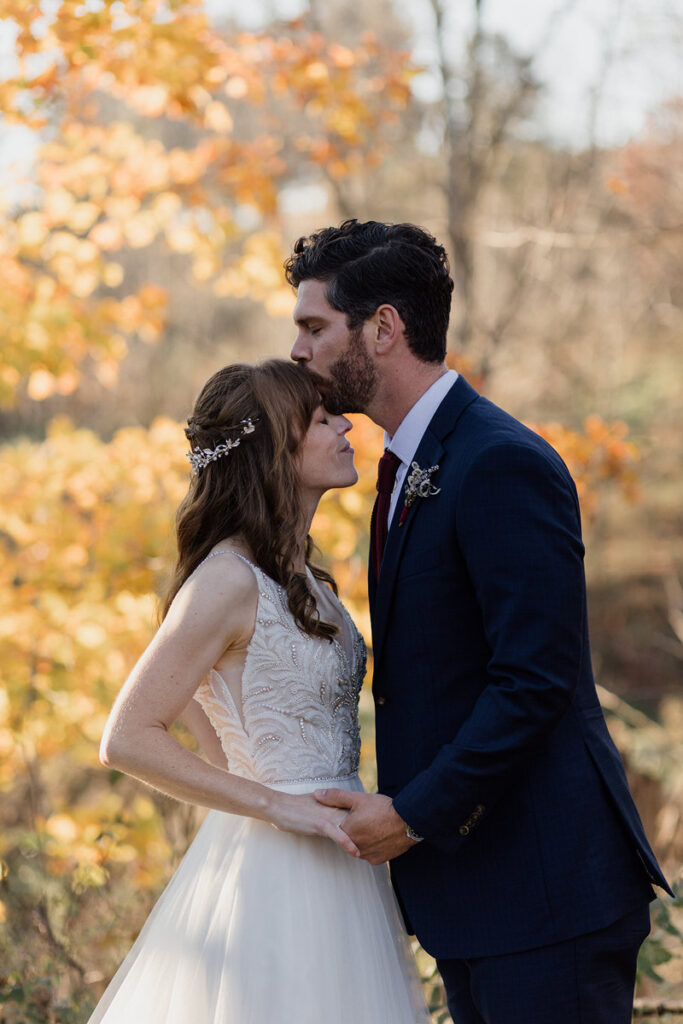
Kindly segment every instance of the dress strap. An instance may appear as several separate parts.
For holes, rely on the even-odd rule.
[[[195,570],[212,558],[221,555],[233,555],[248,565],[257,573],[263,574],[263,572],[258,566],[243,555],[233,550],[228,549],[224,549],[211,552],[198,564]]]

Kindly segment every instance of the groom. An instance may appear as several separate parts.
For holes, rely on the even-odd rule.
[[[371,864],[390,861],[393,884],[408,926],[437,961],[456,1024],[629,1024],[637,951],[648,932],[652,882],[669,891],[642,829],[620,759],[606,728],[591,673],[579,508],[574,484],[562,460],[546,442],[479,394],[444,363],[452,287],[446,253],[431,235],[414,225],[351,221],[298,240],[287,264],[287,277],[298,293],[294,316],[298,332],[291,355],[312,373],[330,413],[363,412],[385,429],[386,452],[380,461],[377,502],[373,513],[369,577],[372,620],[379,794],[353,794],[338,790],[318,791],[319,801],[349,810],[342,825]]]

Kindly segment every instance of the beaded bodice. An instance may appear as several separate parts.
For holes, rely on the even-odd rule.
[[[342,617],[343,628],[333,641],[310,636],[299,629],[288,607],[285,589],[237,552],[218,551],[207,557],[230,554],[249,564],[256,576],[259,590],[255,628],[248,646],[241,681],[241,708],[221,675],[213,668],[194,694],[219,737],[231,773],[269,784],[342,777],[357,772],[360,752],[358,701],[365,670],[365,643],[343,606],[329,593]]]

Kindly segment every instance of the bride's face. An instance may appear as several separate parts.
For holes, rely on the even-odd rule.
[[[353,460],[354,450],[345,436],[352,427],[351,421],[341,415],[331,415],[320,405],[315,411],[298,453],[299,459],[299,475],[302,486],[305,491],[321,494],[331,488],[349,486],[357,482],[358,476]]]

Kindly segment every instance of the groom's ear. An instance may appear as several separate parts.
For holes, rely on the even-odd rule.
[[[379,306],[373,317],[373,329],[375,333],[374,345],[376,355],[386,355],[391,351],[398,340],[405,335],[403,322],[396,308],[389,304],[384,304]]]

